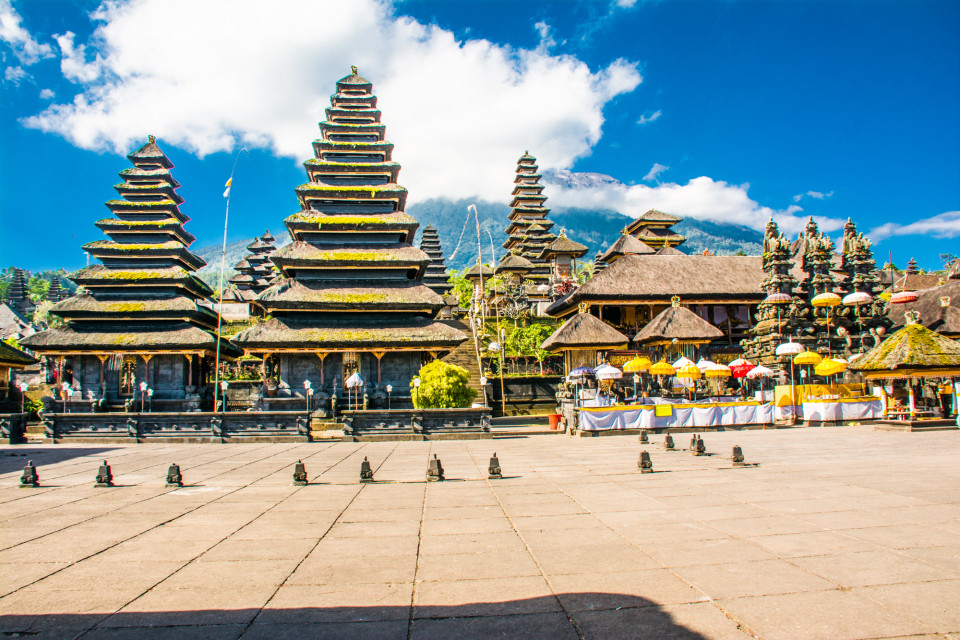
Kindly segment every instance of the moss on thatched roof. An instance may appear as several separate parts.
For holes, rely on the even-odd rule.
[[[676,340],[680,343],[699,343],[708,342],[724,336],[723,332],[685,307],[679,306],[671,306],[652,319],[632,340],[639,344],[652,344]]]
[[[22,344],[36,351],[76,351],[87,350],[95,352],[124,352],[141,350],[154,351],[211,351],[217,347],[214,336],[198,327],[184,323],[169,324],[145,323],[142,327],[132,322],[121,325],[102,325],[98,324],[95,328],[88,326],[64,326],[40,332],[22,340]],[[221,354],[231,357],[242,355],[239,350],[225,341],[221,341]]]
[[[560,351],[570,349],[616,349],[625,347],[629,343],[629,338],[614,328],[589,313],[578,313],[566,321],[549,337],[542,343],[542,349],[549,351]]]
[[[20,368],[36,363],[37,359],[9,344],[5,342],[0,341],[0,365],[9,367]]]
[[[353,316],[340,319],[327,316],[321,319],[300,321],[294,318],[274,318],[264,323],[259,323],[237,334],[233,339],[235,343],[249,350],[265,348],[306,348],[311,349],[348,348],[364,350],[379,348],[420,348],[424,349],[439,348],[452,349],[467,339],[466,334],[442,323],[419,317],[393,320],[382,316],[374,318]]]
[[[952,371],[955,375],[960,373],[960,342],[945,337],[917,323],[908,324],[862,356],[852,361],[848,367],[868,377],[894,375],[899,371],[905,373],[914,371],[918,375],[930,375],[945,374]]]
[[[414,282],[405,283],[385,282],[370,286],[345,286],[342,281],[301,281],[290,279],[283,279],[263,291],[258,298],[258,302],[268,309],[308,309],[320,311],[351,311],[355,310],[406,311],[423,311],[436,312],[444,305],[441,297],[426,285]]]

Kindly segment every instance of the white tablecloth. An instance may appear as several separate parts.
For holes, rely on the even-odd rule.
[[[582,409],[579,413],[579,428],[586,431],[622,429],[656,429],[663,428],[724,426],[758,424],[773,424],[773,404],[745,404],[697,405],[687,407],[674,404],[671,416],[657,416],[652,406],[648,405],[641,407],[618,407],[590,409]]]
[[[877,419],[883,416],[883,408],[880,398],[865,399],[857,401],[841,401],[833,400],[804,402],[802,408],[804,421],[851,421]]]

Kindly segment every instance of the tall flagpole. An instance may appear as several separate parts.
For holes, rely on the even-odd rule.
[[[225,268],[225,257],[229,212],[230,197],[232,180],[241,152],[249,153],[247,149],[241,147],[238,151],[228,180],[225,185],[226,189],[223,195],[226,199],[226,206],[219,278],[218,295],[216,346],[214,392],[214,411],[216,411],[218,394],[220,393],[219,384],[219,368],[221,344],[222,309],[224,272]]]

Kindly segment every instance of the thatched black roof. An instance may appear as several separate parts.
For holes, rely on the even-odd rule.
[[[248,350],[316,349],[321,350],[336,348],[368,350],[377,348],[390,349],[402,348],[413,349],[452,349],[468,338],[464,333],[443,323],[420,317],[392,319],[382,315],[373,319],[362,315],[344,314],[341,319],[328,314],[321,318],[299,320],[293,317],[275,317],[266,322],[259,323],[237,334],[234,339]]]
[[[708,342],[724,336],[723,332],[685,307],[677,305],[668,308],[656,316],[633,338],[634,343],[643,344],[671,343],[674,339],[679,343],[699,343]]]
[[[213,351],[217,348],[214,336],[198,327],[184,323],[160,325],[152,323],[141,326],[131,323],[116,325],[98,324],[94,327],[87,325],[73,327],[65,326],[47,330],[25,338],[20,342],[25,346],[46,351],[134,352],[141,350],[154,352]],[[240,356],[243,352],[221,339],[221,355],[232,357]]]
[[[943,336],[917,323],[909,323],[862,356],[853,360],[848,369],[858,372],[867,377],[891,377],[960,375],[960,342]]]
[[[905,313],[916,311],[919,315],[919,322],[929,329],[950,337],[960,337],[960,280],[949,280],[946,284],[922,290],[917,292],[918,300],[909,303],[899,304],[887,304],[885,311],[896,327],[903,327],[906,323]],[[944,302],[941,298],[948,298]]]
[[[21,368],[35,363],[39,361],[26,353],[4,342],[0,341],[0,366]]]
[[[543,342],[542,349],[549,351],[559,351],[571,349],[616,349],[625,347],[629,341],[628,337],[589,313],[580,312],[571,317]]]
[[[605,251],[600,257],[601,262],[609,263],[624,255],[637,255],[654,254],[655,250],[633,236],[626,234],[622,234],[615,243]]]
[[[655,255],[627,255],[615,261],[598,273],[568,296],[552,304],[546,311],[548,315],[562,315],[582,302],[663,302],[678,294],[685,303],[695,303],[701,300],[729,300],[751,302],[759,302],[766,296],[760,286],[765,276],[760,257],[747,256]]]
[[[358,309],[388,311],[418,311],[433,314],[443,306],[442,298],[426,285],[413,281],[384,281],[374,286],[344,286],[343,281],[304,280],[282,279],[268,287],[257,298],[257,302],[268,302],[271,309],[331,311],[354,311]]]

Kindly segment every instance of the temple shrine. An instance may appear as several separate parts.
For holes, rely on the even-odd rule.
[[[673,225],[682,221],[682,218],[653,209],[651,209],[636,219],[625,229],[625,233],[633,236],[648,246],[657,249],[667,247],[674,248],[685,242],[686,238],[672,229]]]
[[[134,166],[119,172],[123,181],[114,187],[121,197],[105,203],[114,216],[95,223],[109,238],[88,243],[82,248],[101,263],[84,268],[69,276],[84,291],[53,306],[50,312],[63,318],[67,324],[26,337],[22,344],[56,363],[57,379],[69,400],[89,408],[123,408],[148,395],[154,408],[178,411],[197,409],[210,393],[206,385],[217,351],[216,314],[201,304],[214,292],[193,274],[206,263],[187,249],[195,238],[182,227],[190,219],[178,209],[183,200],[175,191],[180,185],[171,175],[172,164],[150,135],[149,141],[127,157]],[[233,358],[241,353],[226,341],[220,340],[220,357]]]
[[[264,234],[247,245],[248,254],[233,266],[238,273],[231,278],[229,287],[223,292],[221,313],[227,320],[241,320],[258,313],[261,308],[250,303],[269,286],[270,282],[277,274],[269,257],[276,248],[274,243],[275,239],[268,230]]]
[[[392,407],[410,403],[410,382],[424,363],[449,351],[468,338],[464,333],[433,319],[444,303],[440,296],[422,281],[432,257],[412,244],[419,223],[404,211],[408,191],[396,183],[401,165],[393,160],[393,145],[387,141],[372,84],[358,74],[354,66],[351,74],[339,80],[320,128],[321,138],[313,142],[315,158],[304,162],[309,181],[295,189],[301,210],[284,220],[293,241],[270,255],[282,275],[254,300],[268,318],[235,335],[234,342],[248,352],[273,363],[277,398],[271,398],[269,388],[263,406],[297,408],[312,394],[319,408],[328,399],[349,395],[343,384],[356,373],[364,384],[352,393],[370,396],[372,406],[387,406],[386,386],[393,386]]]

